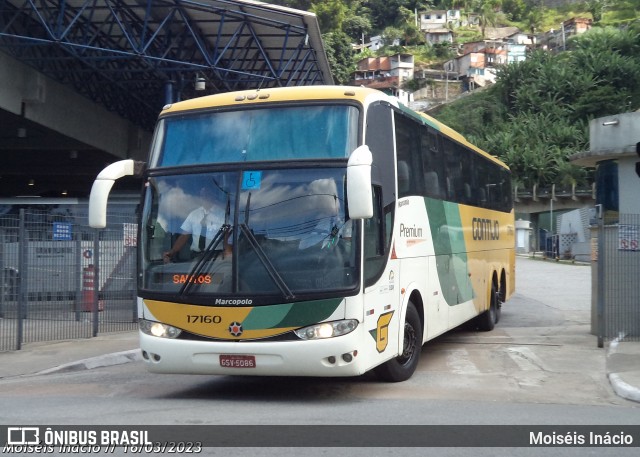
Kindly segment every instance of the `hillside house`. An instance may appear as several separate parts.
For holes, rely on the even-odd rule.
[[[420,14],[420,20],[419,27],[421,31],[427,31],[431,29],[456,28],[460,26],[462,22],[460,10],[430,10]]]
[[[425,41],[430,44],[448,43],[452,43],[454,39],[454,35],[452,31],[448,29],[444,28],[433,28],[425,31]]]
[[[567,41],[570,37],[584,33],[592,28],[592,20],[585,18],[572,18],[561,23],[559,29],[553,29],[544,34],[539,40],[543,48],[548,50],[557,52],[565,50]]]
[[[353,51],[361,51],[365,49],[368,49],[375,52],[383,48],[385,44],[382,36],[378,35],[379,36],[373,36],[369,38],[369,41],[360,44],[356,44],[352,45]],[[397,39],[393,39],[395,40],[391,43],[391,46],[399,46],[401,40]]]
[[[362,59],[356,64],[357,68],[353,75],[353,85],[374,88],[380,90],[397,97],[404,103],[408,104],[411,100],[410,94],[402,90],[402,85],[409,80],[413,78],[414,68],[414,55],[400,53],[392,56],[369,57]]]
[[[445,70],[456,72],[457,78],[466,81],[467,89],[472,89],[476,86],[484,86],[490,83],[495,83],[497,70],[499,66],[515,62],[519,62],[526,59],[527,45],[515,43],[510,37],[509,39],[493,40],[487,40],[465,43],[462,47],[462,55],[450,61],[445,64]]]

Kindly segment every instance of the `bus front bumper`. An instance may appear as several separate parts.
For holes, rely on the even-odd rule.
[[[264,376],[304,376],[333,377],[362,375],[367,369],[364,352],[358,349],[366,341],[358,328],[349,334],[333,338],[302,341],[262,342],[258,341],[244,342],[199,341],[159,338],[139,332],[143,359],[149,371],[156,373]]]

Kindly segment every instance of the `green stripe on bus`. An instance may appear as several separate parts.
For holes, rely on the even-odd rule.
[[[247,330],[274,328],[300,327],[320,322],[328,318],[338,307],[343,300],[342,298],[302,302],[290,304],[286,304],[255,307],[243,322],[243,327]]]
[[[419,115],[408,107],[402,104],[399,104],[399,107],[402,112],[408,115],[422,123],[431,127],[438,131],[441,130],[438,124],[432,122],[428,119]]]
[[[473,289],[469,276],[467,249],[462,228],[463,224],[461,218],[458,204],[448,202],[444,202],[445,210],[447,217],[448,226],[457,228],[454,230],[450,230],[449,233],[451,240],[452,256],[452,260],[455,266],[453,270],[458,293],[457,304],[468,301],[473,298]]]
[[[468,272],[468,259],[458,204],[427,198],[425,202],[429,219],[436,260],[438,277],[445,301],[450,306],[456,305],[471,300],[473,296],[473,291]]]

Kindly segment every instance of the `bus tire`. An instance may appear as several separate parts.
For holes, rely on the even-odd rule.
[[[388,382],[401,382],[410,378],[416,370],[419,361],[422,344],[422,327],[419,315],[413,303],[409,302],[404,325],[404,333],[403,350],[402,354],[394,358],[375,368],[375,373],[379,379]]]
[[[502,293],[500,288],[496,286],[495,299],[495,306],[496,304],[495,313],[495,325],[496,323],[497,325],[500,320],[501,316],[501,310],[503,301],[502,298]]]
[[[499,302],[497,288],[495,282],[492,281],[491,291],[490,298],[490,305],[488,309],[477,317],[477,326],[480,331],[490,331],[494,329],[495,325],[499,319]]]

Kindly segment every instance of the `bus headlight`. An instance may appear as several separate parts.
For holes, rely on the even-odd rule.
[[[148,335],[163,338],[175,339],[181,334],[181,330],[172,326],[158,322],[150,321],[143,319],[139,319],[139,327],[142,332]]]
[[[296,335],[303,340],[308,340],[323,339],[345,335],[355,330],[358,324],[358,320],[353,319],[329,322],[314,325],[295,330]]]

